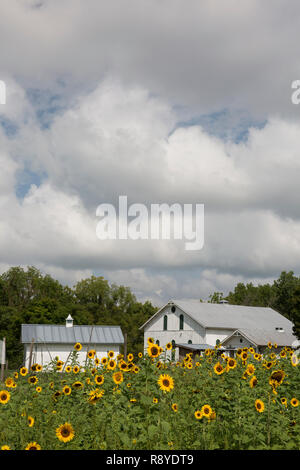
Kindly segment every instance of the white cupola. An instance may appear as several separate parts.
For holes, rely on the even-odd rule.
[[[69,314],[67,318],[66,319],[66,327],[73,327],[73,319],[70,314]]]

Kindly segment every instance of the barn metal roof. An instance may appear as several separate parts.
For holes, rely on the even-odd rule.
[[[293,324],[288,319],[271,308],[224,304],[206,303],[193,300],[174,300],[173,303],[179,307],[199,323],[208,328],[222,328],[237,329],[242,328],[251,330],[258,327],[263,330],[271,330],[281,326],[285,330],[291,331]]]
[[[124,344],[124,338],[120,326],[77,325],[70,327],[66,327],[65,325],[33,324],[21,324],[21,343],[31,343],[32,339],[34,338],[35,343],[70,343],[74,344],[77,342],[84,344]]]
[[[181,347],[186,349],[195,350],[200,350],[213,349],[214,347],[214,346],[206,344],[207,343],[201,344],[196,344],[184,343],[180,344],[176,343],[177,348],[178,347]]]
[[[277,343],[278,347],[283,346],[290,346],[297,347],[298,342],[296,337],[289,331],[277,332],[279,331],[268,329],[262,329],[254,328],[250,329],[240,328],[231,335],[224,339],[220,344],[225,344],[230,341],[234,334],[234,333],[238,332],[247,339],[254,344],[258,346],[262,346],[267,345],[269,341],[273,344]]]
[[[172,304],[177,306],[205,328],[211,328],[238,329],[242,328],[249,329],[257,328],[258,324],[260,329],[271,330],[280,327],[287,331],[292,331],[293,324],[288,319],[271,308],[225,304],[208,303],[197,300],[172,300],[160,309],[139,328],[142,329],[157,315],[166,307]]]

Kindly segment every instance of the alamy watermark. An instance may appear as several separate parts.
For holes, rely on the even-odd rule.
[[[1,104],[5,105],[6,103],[6,85],[4,81],[0,80],[0,104]]]
[[[291,97],[291,99],[292,103],[297,105],[300,104],[300,80],[294,80],[291,85],[291,88],[295,90],[292,94]]]
[[[202,250],[204,243],[204,204],[182,204],[176,203],[169,205],[165,203],[159,204],[150,204],[150,212],[145,204],[135,203],[128,207],[127,196],[123,195],[119,197],[118,214],[114,205],[106,203],[101,204],[97,207],[96,216],[101,218],[96,227],[96,235],[101,240],[125,240],[129,239],[134,240],[168,240],[172,239],[185,241],[185,250]]]

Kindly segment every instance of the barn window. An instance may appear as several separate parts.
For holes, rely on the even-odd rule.
[[[192,344],[192,340],[188,340],[188,344]]]
[[[180,322],[179,320],[180,326],[179,324],[179,329],[182,330],[184,329],[184,317],[182,313],[179,318]]]
[[[171,308],[172,313],[175,313],[176,309],[177,308],[173,305]]]
[[[156,343],[159,347],[160,345],[160,341],[158,340],[157,339]]]
[[[168,318],[167,315],[164,315],[163,329],[166,331],[167,329]]]

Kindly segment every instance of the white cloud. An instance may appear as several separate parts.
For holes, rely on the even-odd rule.
[[[278,276],[283,269],[300,272],[299,161],[298,157],[300,125],[287,119],[271,117],[264,129],[252,129],[246,142],[225,142],[207,133],[199,126],[183,127],[173,130],[176,119],[174,111],[165,101],[139,86],[129,87],[118,81],[107,78],[89,94],[81,94],[72,107],[54,118],[50,128],[41,129],[21,86],[15,83],[9,110],[2,113],[20,127],[15,135],[8,136],[1,132],[0,215],[0,243],[2,270],[11,265],[35,265],[68,283],[72,283],[95,272],[106,273],[111,281],[129,284],[142,299],[150,298],[157,303],[168,297],[206,297],[214,290],[229,291],[238,280],[267,279]],[[116,203],[120,194],[127,194],[130,202],[205,203],[205,246],[200,252],[184,252],[183,242],[153,241],[101,241],[96,238],[96,207],[100,202]],[[48,176],[39,187],[33,185],[22,201],[16,198],[17,172],[23,168],[24,161],[35,171],[44,171]]]

